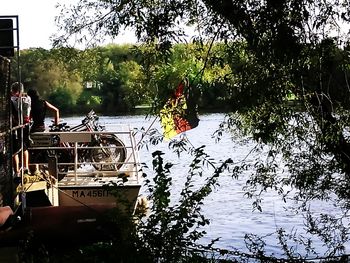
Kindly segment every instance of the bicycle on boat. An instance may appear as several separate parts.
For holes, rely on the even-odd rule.
[[[99,125],[99,118],[94,111],[90,111],[85,117],[80,124],[72,127],[68,126],[67,123],[54,124],[49,127],[49,132],[39,133],[35,133],[31,134],[32,140],[35,136],[37,140],[43,139],[39,136],[50,136],[45,140],[49,141],[50,147],[30,147],[30,164],[39,163],[44,166],[43,169],[47,168],[50,156],[56,158],[58,165],[58,180],[64,179],[69,170],[72,170],[76,166],[80,167],[84,164],[90,164],[98,171],[118,171],[121,167],[127,156],[126,148],[123,142],[114,134],[107,133],[104,126]],[[73,142],[67,141],[62,139],[63,135],[68,134],[88,135],[89,140]]]

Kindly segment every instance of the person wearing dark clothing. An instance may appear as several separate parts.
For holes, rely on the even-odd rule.
[[[58,125],[59,121],[59,109],[40,97],[38,92],[37,91],[33,89],[29,89],[27,93],[29,97],[30,95],[31,101],[31,114],[30,116],[32,120],[32,124],[30,129],[30,133],[40,132],[44,132],[45,130],[45,121],[47,110],[48,109],[54,113],[55,119],[55,124]],[[34,167],[33,164],[30,168],[32,174],[37,175],[35,174],[40,174],[39,167],[37,164]]]
[[[54,113],[55,117],[55,124],[58,125],[59,121],[59,109],[54,106],[47,101],[41,98],[40,97],[37,91],[33,89],[29,89],[27,94],[31,97],[31,116],[32,120],[31,133],[34,132],[41,132],[45,131],[45,121],[47,110],[48,109]]]

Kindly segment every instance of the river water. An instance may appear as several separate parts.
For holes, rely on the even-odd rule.
[[[219,180],[219,186],[204,200],[203,213],[210,221],[210,225],[205,228],[207,235],[202,242],[209,243],[211,239],[220,238],[215,247],[231,250],[238,249],[247,253],[244,241],[245,234],[253,233],[265,238],[267,253],[277,256],[283,256],[274,232],[279,228],[285,228],[287,232],[294,230],[302,231],[304,226],[302,216],[294,213],[288,209],[294,206],[291,201],[284,203],[276,193],[270,192],[264,194],[262,205],[262,212],[253,211],[252,200],[245,198],[243,188],[246,179],[244,174],[239,180],[232,179],[229,175],[223,175]],[[231,158],[235,163],[248,157],[253,161],[258,157],[248,155],[253,146],[253,142],[242,144],[233,142],[228,134],[224,134],[220,142],[215,142],[212,135],[224,117],[224,114],[208,114],[200,116],[199,126],[185,133],[194,148],[206,145],[205,150],[208,155],[216,161]],[[154,146],[150,145],[148,149],[144,148],[140,151],[141,161],[152,167],[152,160],[151,153],[156,150],[165,152],[164,159],[175,164],[172,170],[172,191],[175,199],[181,190],[188,171],[188,166],[192,157],[184,154],[180,158],[168,148],[168,142],[163,142]],[[106,126],[106,130],[115,130],[118,124],[126,124],[139,129],[144,127],[145,131],[151,126],[160,130],[160,124],[157,119],[154,123],[154,118],[148,119],[143,116],[128,116],[100,117],[100,123]],[[313,209],[318,213],[325,212],[331,213],[335,210],[331,205],[315,201]],[[63,120],[71,125],[79,124],[83,117],[70,117]],[[326,251],[316,239],[316,248],[322,253]],[[145,170],[149,177],[152,173],[151,169]]]

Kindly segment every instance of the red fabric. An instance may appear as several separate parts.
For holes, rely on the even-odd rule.
[[[199,120],[197,116],[196,105],[194,104],[193,95],[189,86],[186,86],[189,84],[182,81],[177,87],[171,98],[167,101],[163,108],[160,112],[161,122],[165,139],[170,139],[178,134],[192,129],[198,125]],[[185,87],[187,89],[185,92]]]
[[[177,134],[181,133],[182,132],[187,131],[191,129],[192,129],[192,128],[188,121],[185,119],[178,116],[174,116],[174,121]]]
[[[182,81],[178,86],[175,92],[175,98],[178,98],[183,95],[184,85]]]

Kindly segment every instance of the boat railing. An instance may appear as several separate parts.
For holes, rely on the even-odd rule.
[[[40,154],[47,154],[47,160],[54,160],[52,166],[52,161],[50,171],[56,174],[55,177],[59,178],[59,184],[76,184],[97,183],[103,181],[108,181],[126,184],[140,184],[142,174],[140,160],[133,130],[129,127],[121,130],[114,131],[110,131],[56,132],[40,132],[32,133],[31,136],[33,143],[29,149],[31,154],[35,155]],[[120,143],[113,143],[113,139],[110,143],[94,143],[94,138],[102,138],[116,138]],[[35,164],[41,165],[46,167],[50,166],[49,161],[45,162],[36,162]],[[99,159],[98,154],[105,156]],[[95,153],[95,158],[91,156]],[[62,155],[67,155],[63,159]]]

